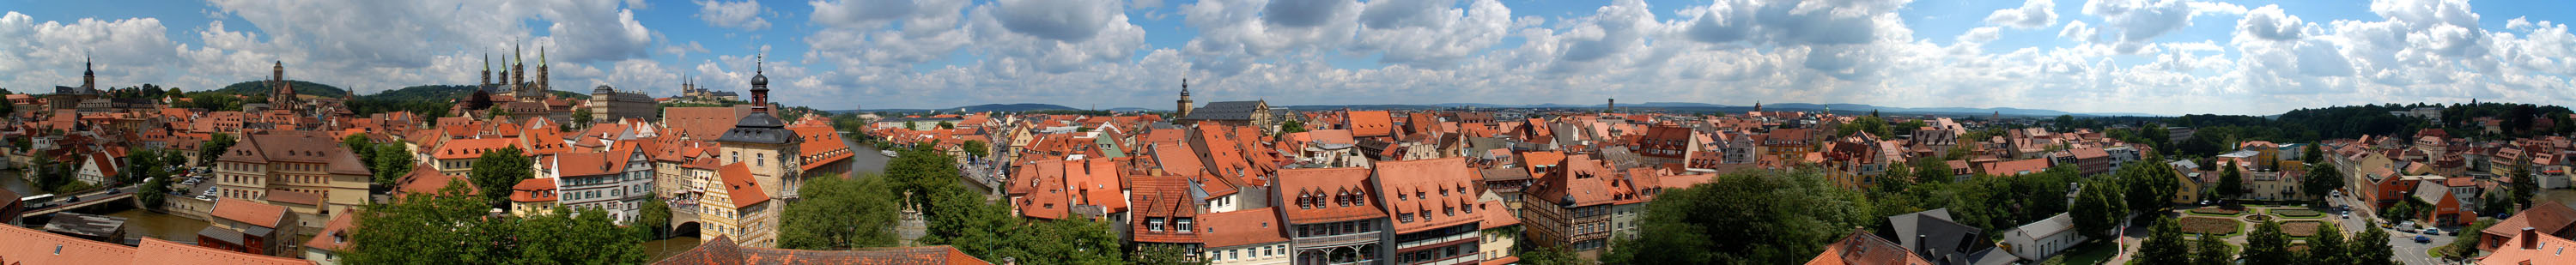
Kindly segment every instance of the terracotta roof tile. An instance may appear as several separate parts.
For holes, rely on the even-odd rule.
[[[1282,214],[1290,223],[1320,223],[1387,217],[1387,213],[1376,205],[1380,203],[1367,183],[1370,176],[1370,170],[1366,168],[1326,168],[1322,169],[1292,169],[1279,171],[1276,191],[1285,202],[1281,204]]]
[[[218,200],[211,213],[217,217],[270,228],[276,228],[284,217],[287,209],[281,206],[263,204],[240,199],[224,198]]]
[[[723,166],[718,173],[722,179],[721,185],[726,189],[735,208],[744,208],[767,201],[769,197],[758,185],[747,164],[741,163],[736,163]]]
[[[1474,182],[1474,173],[1467,167],[1465,156],[1439,159],[1402,161],[1389,161],[1376,163],[1376,194],[1378,201],[1389,202],[1381,205],[1397,219],[1391,226],[1396,233],[1409,233],[1477,222],[1483,217],[1474,213],[1472,207],[1477,195],[1474,191],[1483,185]]]

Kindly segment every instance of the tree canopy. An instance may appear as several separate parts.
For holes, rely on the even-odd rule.
[[[505,202],[512,191],[513,186],[522,181],[533,177],[533,161],[515,146],[508,146],[501,149],[484,153],[474,161],[468,176],[481,191],[487,202]]]
[[[1780,264],[1802,263],[1838,237],[1850,233],[1852,228],[1882,222],[1870,212],[1868,202],[1862,195],[1827,184],[1815,171],[1748,171],[1729,174],[1716,181],[1726,185],[1700,184],[1687,188],[1667,190],[1647,205],[1638,227],[1640,233],[1652,236],[1619,239],[1612,244],[1618,247],[1602,259],[1610,263],[1635,264],[1708,264],[1731,263]]]

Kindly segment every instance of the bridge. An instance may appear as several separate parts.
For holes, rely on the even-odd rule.
[[[42,216],[69,210],[106,204],[112,202],[123,202],[133,197],[138,186],[127,186],[90,192],[68,197],[56,198],[45,207],[41,208],[30,207],[20,218]]]

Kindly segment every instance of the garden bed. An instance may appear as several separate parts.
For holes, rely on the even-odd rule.
[[[2277,215],[2282,217],[2299,218],[2313,218],[2322,216],[2323,214],[2317,211],[2301,209],[2277,209],[2268,211],[2273,215]]]
[[[2193,217],[2181,218],[2180,223],[2183,233],[2215,235],[2223,236],[2235,234],[2242,228],[2242,222],[2230,219],[2221,218]]]
[[[2291,222],[2286,222],[2281,224],[2283,232],[2288,235],[2293,237],[2308,238],[2313,237],[2318,235],[2318,230],[2325,223],[2317,221],[2295,221]]]
[[[2244,209],[2230,209],[2222,207],[2204,207],[2188,210],[2188,212],[2192,214],[2202,215],[2225,216],[2232,216],[2239,215],[2244,213]]]
[[[2247,222],[2252,223],[2257,223],[2261,222],[2270,221],[2277,219],[2273,216],[2267,215],[2251,215],[2243,217]]]

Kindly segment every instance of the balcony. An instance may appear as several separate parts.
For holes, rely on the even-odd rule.
[[[1366,232],[1361,233],[1356,233],[1330,236],[1304,237],[1294,239],[1294,243],[1298,246],[1302,247],[1311,246],[1318,247],[1352,245],[1376,242],[1379,238],[1377,237],[1378,233]]]

